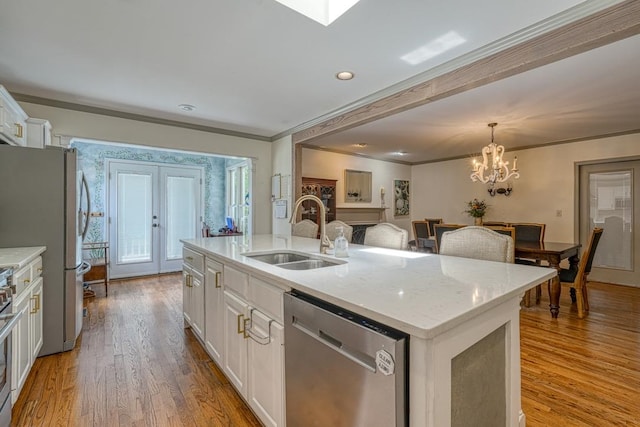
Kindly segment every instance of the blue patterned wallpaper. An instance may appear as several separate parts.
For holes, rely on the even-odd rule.
[[[88,233],[85,242],[98,242],[108,240],[106,234],[106,207],[105,159],[113,159],[146,162],[161,163],[172,165],[198,166],[204,169],[204,219],[213,231],[225,226],[225,193],[226,165],[230,162],[236,162],[236,160],[217,156],[140,148],[115,145],[90,143],[75,141],[70,145],[78,150],[78,169],[83,171],[88,181],[92,212],[103,212],[105,217],[91,217]]]

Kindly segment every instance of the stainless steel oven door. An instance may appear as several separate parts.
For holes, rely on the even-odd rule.
[[[9,303],[0,314],[0,426],[9,426],[11,421],[11,342],[12,332],[22,313],[6,314],[11,312],[11,307]]]

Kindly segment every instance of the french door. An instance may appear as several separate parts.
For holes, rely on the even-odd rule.
[[[636,232],[636,224],[640,224],[640,209],[636,209],[636,201],[640,201],[640,160],[630,160],[580,166],[580,242],[585,248],[591,231],[595,227],[603,228],[603,233],[595,254],[589,279],[602,282],[640,286],[640,252],[634,249],[640,247],[640,233]]]
[[[110,271],[111,277],[116,278],[179,271],[182,267],[182,246],[180,239],[198,237],[202,215],[202,170],[198,168],[168,166],[137,162],[117,161],[109,161],[109,199]]]

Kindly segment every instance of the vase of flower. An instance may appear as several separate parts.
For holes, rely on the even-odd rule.
[[[464,212],[470,216],[474,218],[474,224],[477,226],[482,226],[483,222],[483,218],[485,214],[488,207],[484,200],[480,201],[477,198],[467,202],[467,208]]]

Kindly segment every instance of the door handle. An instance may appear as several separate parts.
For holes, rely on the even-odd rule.
[[[152,227],[159,227],[159,224],[154,223],[153,225],[152,223]]]

